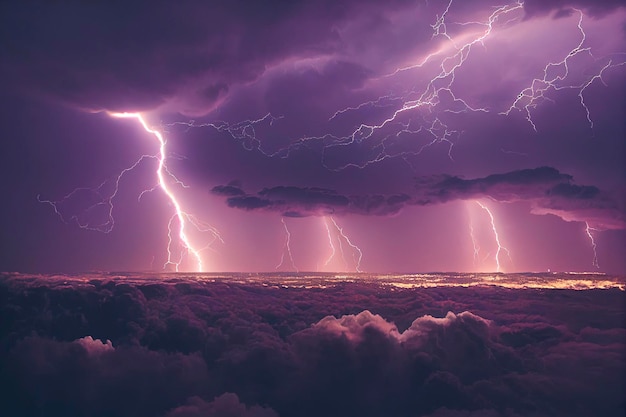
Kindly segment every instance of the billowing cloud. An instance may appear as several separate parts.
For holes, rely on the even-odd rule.
[[[308,289],[305,275],[285,281],[278,278],[220,278],[204,280],[181,275],[165,279],[148,275],[45,277],[4,274],[0,280],[0,312],[5,324],[0,332],[0,380],[4,394],[0,399],[1,414],[31,416],[50,414],[189,417],[201,416],[275,417],[306,416],[473,416],[622,416],[623,400],[625,331],[621,320],[624,292],[620,290],[514,290],[495,287],[451,288],[438,287],[414,289],[381,285],[372,278]],[[101,340],[111,340],[116,348],[89,337],[75,337],[82,332],[96,335]]]
[[[99,338],[94,340],[91,336],[86,336],[86,337],[78,339],[75,342],[79,344],[85,348],[91,355],[97,355],[114,350],[114,348],[110,340],[106,340],[106,342],[102,342]]]

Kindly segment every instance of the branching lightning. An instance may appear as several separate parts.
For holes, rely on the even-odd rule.
[[[590,47],[585,47],[586,35],[583,26],[584,13],[578,9],[574,9],[579,16],[577,27],[580,33],[580,42],[560,60],[555,62],[549,62],[544,68],[542,77],[533,79],[529,86],[520,91],[510,108],[500,114],[508,115],[514,110],[522,111],[533,129],[537,132],[537,128],[532,118],[531,110],[536,108],[541,101],[545,100],[554,101],[546,94],[551,90],[557,91],[567,89],[577,90],[580,103],[585,112],[590,128],[593,129],[594,125],[589,108],[585,102],[583,93],[594,81],[599,80],[606,85],[602,77],[604,72],[609,68],[626,64],[626,62],[615,62],[609,58],[599,71],[586,79],[577,83],[565,83],[570,73],[571,60],[582,54],[586,54],[595,61],[598,61],[593,55]]]
[[[275,117],[269,113],[260,118],[231,123],[221,121],[212,123],[178,122],[171,124],[192,127],[207,127],[229,134],[248,150],[256,150],[268,157],[287,158],[293,150],[315,143],[321,150],[322,165],[331,171],[339,171],[350,167],[361,168],[395,157],[400,157],[412,167],[409,157],[418,155],[434,145],[445,145],[449,159],[454,160],[454,146],[464,131],[453,127],[440,115],[473,112],[489,113],[493,111],[508,117],[514,110],[523,112],[533,129],[538,130],[531,114],[544,99],[552,101],[551,92],[567,89],[578,91],[579,100],[591,128],[594,124],[584,97],[585,90],[596,81],[604,83],[603,75],[610,68],[626,64],[624,57],[595,57],[590,46],[586,45],[587,36],[583,27],[583,11],[575,9],[579,16],[577,26],[580,37],[565,55],[547,63],[540,76],[536,77],[518,93],[512,92],[512,104],[506,109],[492,109],[473,105],[456,91],[455,80],[477,46],[484,46],[487,38],[497,35],[501,30],[524,22],[524,2],[520,0],[497,7],[481,20],[449,23],[447,19],[455,6],[454,0],[449,0],[441,13],[436,15],[432,24],[432,39],[442,39],[443,43],[428,53],[415,64],[399,68],[377,80],[391,79],[402,74],[413,75],[413,71],[421,71],[419,77],[427,76],[423,85],[415,85],[400,92],[390,93],[334,111],[328,119],[329,124],[340,123],[344,116],[355,114],[363,119],[347,135],[341,135],[331,132],[320,135],[304,135],[292,139],[287,147],[269,151],[254,129],[262,123],[273,125],[284,117]],[[358,146],[366,142],[369,150],[367,158],[350,161],[332,161],[333,147]],[[600,66],[575,79],[570,73],[574,58],[585,54],[592,58]],[[453,35],[448,29],[452,26],[469,28],[462,33]],[[377,122],[366,121],[373,117],[378,118]],[[432,71],[431,65],[435,70],[429,75],[421,72]],[[409,141],[414,142],[406,146],[401,144]],[[373,116],[371,109],[377,109]]]
[[[173,243],[172,234],[172,227],[174,218],[177,222],[177,233],[178,239],[184,250],[190,253],[196,261],[197,268],[197,272],[203,272],[204,270],[200,249],[195,248],[187,234],[187,224],[192,223],[199,224],[188,219],[192,218],[187,212],[183,211],[179,202],[169,187],[167,179],[177,184],[183,184],[166,168],[166,142],[162,134],[157,130],[150,127],[140,113],[110,113],[111,117],[124,118],[129,118],[137,120],[141,125],[145,131],[153,135],[159,141],[159,149],[158,166],[156,172],[158,180],[158,185],[165,194],[176,211],[168,223],[168,258],[164,267],[172,264],[177,272],[182,261],[182,252],[178,260],[174,260],[172,250]],[[222,240],[216,229],[212,228],[202,229],[211,232],[215,238]]]
[[[94,189],[82,187],[76,189],[58,201],[46,200],[38,196],[39,201],[51,205],[58,216],[65,222],[62,206],[81,193],[86,193],[90,194],[94,202],[80,210],[78,214],[72,214],[71,217],[81,228],[108,233],[114,229],[113,201],[118,192],[122,178],[146,159],[153,159],[158,162],[156,171],[157,185],[143,191],[138,196],[139,201],[144,194],[160,188],[174,208],[174,213],[168,222],[168,234],[167,259],[163,267],[164,269],[172,267],[178,272],[186,252],[194,259],[197,272],[204,272],[204,267],[201,252],[216,240],[223,241],[218,231],[213,227],[201,221],[183,210],[180,203],[170,188],[171,184],[186,187],[166,166],[166,142],[161,132],[149,126],[143,116],[139,113],[123,113],[107,113],[112,117],[116,118],[133,119],[139,122],[143,129],[157,140],[159,147],[159,152],[155,155],[143,155],[131,166],[121,171],[113,182],[113,190],[108,196],[105,190],[109,181],[104,181],[101,185]],[[210,233],[214,239],[202,248],[197,248],[191,241],[187,233],[188,225],[195,227],[198,231]],[[89,214],[102,206],[107,210],[106,222],[94,224],[89,220]],[[174,250],[179,245],[180,250]]]
[[[331,249],[331,253],[327,259],[324,264],[324,266],[328,266],[336,254],[336,250],[335,246],[333,242],[333,238],[331,234],[331,231],[329,226],[327,217],[324,217],[323,220],[327,233],[327,234],[329,245]]]
[[[502,272],[501,268],[500,255],[502,251],[506,252],[507,256],[511,259],[510,253],[508,249],[502,246],[498,232],[496,226],[494,217],[492,213],[489,208],[477,200],[476,202],[481,208],[487,212],[490,219],[491,226],[497,246],[497,250],[495,255],[495,259],[497,267],[497,272]]]
[[[330,225],[331,223],[336,233],[335,239],[337,240],[344,263],[348,264],[346,257],[346,253],[343,246],[344,242],[351,248],[351,252],[355,267],[356,272],[363,272],[360,268],[363,255],[362,250],[352,242],[342,229],[337,223],[333,217],[325,217],[324,221],[332,253],[326,261],[325,266],[329,265],[329,264],[336,255],[336,247],[333,242],[334,240],[331,232]],[[328,221],[329,218],[330,224]]]
[[[285,221],[283,216],[281,220],[285,233],[285,240],[283,252],[281,254],[281,258],[279,264],[274,269],[278,269],[283,266],[285,259],[285,253],[287,253],[292,267],[295,272],[299,272],[294,260],[291,249],[291,234]]]
[[[576,92],[590,129],[594,128],[593,113],[585,101],[585,93],[589,87],[598,82],[605,84],[605,75],[609,69],[626,65],[626,54],[598,57],[594,55],[584,28],[585,14],[576,8],[578,36],[565,55],[541,62],[539,74],[533,74],[515,87],[503,108],[493,109],[476,104],[454,83],[476,49],[485,46],[487,39],[504,29],[524,22],[524,2],[519,0],[492,9],[476,21],[449,22],[450,15],[454,13],[455,1],[449,0],[433,20],[431,39],[442,42],[409,65],[398,68],[372,81],[382,83],[386,95],[381,88],[374,95],[328,113],[327,126],[320,132],[304,132],[290,139],[288,145],[276,150],[262,137],[263,128],[282,123],[285,118],[268,113],[261,117],[231,123],[224,121],[201,122],[191,121],[170,123],[166,127],[206,128],[229,135],[247,150],[258,152],[267,157],[288,158],[292,152],[303,147],[321,150],[321,163],[328,170],[339,171],[349,168],[363,168],[390,158],[401,158],[413,168],[412,158],[435,146],[443,146],[450,160],[454,161],[455,145],[464,132],[449,118],[461,113],[492,114],[507,118],[520,112],[535,132],[539,129],[532,116],[544,101],[554,101],[555,91],[570,90]],[[159,142],[159,152],[154,155],[143,155],[132,165],[124,170],[113,180],[104,182],[94,189],[80,187],[57,201],[37,197],[40,202],[49,204],[64,222],[74,221],[82,228],[109,233],[114,227],[113,204],[124,176],[149,158],[158,162],[155,185],[141,193],[138,199],[148,192],[161,189],[175,210],[168,223],[167,266],[178,270],[186,253],[193,258],[199,271],[204,270],[200,252],[208,247],[199,248],[193,245],[188,233],[190,227],[203,231],[222,241],[218,231],[184,211],[172,190],[172,186],[185,187],[166,167],[166,142],[160,130],[149,127],[140,113],[109,113],[113,117],[134,119]],[[326,266],[341,252],[344,261],[349,250],[359,273],[363,253],[350,240],[333,218],[324,219],[331,250]],[[486,205],[475,202],[488,213],[498,249],[495,255],[497,270],[501,271],[501,259],[503,250],[510,257],[509,251],[501,245],[493,214]],[[401,75],[406,78],[415,76],[414,80],[425,80],[392,93],[383,83]],[[277,268],[284,266],[287,253],[293,268],[297,271],[291,252],[289,231],[286,222],[281,218],[286,237],[285,247]],[[64,206],[86,194],[90,201],[77,212],[65,217]],[[363,146],[368,152],[354,151],[354,158],[334,160],[333,153],[350,146]],[[591,59],[595,65],[581,76],[572,70],[579,58]],[[474,250],[474,263],[478,261],[480,249],[470,222],[470,233]],[[587,223],[586,233],[591,241],[594,253],[593,266],[598,267],[596,246],[591,229]],[[89,214],[104,211],[105,220],[94,225]],[[469,30],[457,35],[451,28],[467,26]],[[528,154],[501,149],[503,153],[524,156]],[[357,116],[354,123],[349,117]]]
[[[589,238],[593,252],[593,256],[592,265],[597,268],[599,269],[600,268],[597,255],[597,245],[593,236],[592,231],[597,231],[597,229],[591,228],[588,223],[589,222],[585,222],[586,228],[585,230],[587,235]]]
[[[105,233],[109,233],[113,230],[115,223],[113,215],[114,206],[113,201],[117,195],[122,178],[128,173],[136,168],[140,163],[149,158],[158,159],[156,155],[142,155],[136,162],[129,167],[121,171],[119,175],[113,180],[113,191],[108,196],[106,188],[109,182],[105,180],[95,189],[84,187],[77,188],[65,196],[61,200],[55,201],[40,198],[41,195],[36,196],[39,202],[49,204],[64,223],[68,223],[64,215],[61,206],[75,198],[79,199],[79,194],[84,193],[91,195],[93,202],[86,207],[81,209],[78,213],[73,214],[69,217],[82,229],[91,230]],[[89,215],[100,208],[106,209],[106,221],[103,223],[93,224],[89,219]],[[139,195],[140,198],[146,191]]]
[[[476,238],[473,225],[471,220],[470,218],[469,225],[469,230],[473,248],[473,262],[476,266],[480,251],[480,247]]]

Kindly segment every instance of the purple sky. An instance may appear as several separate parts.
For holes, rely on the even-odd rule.
[[[0,53],[2,149],[1,270],[31,271],[114,270],[159,270],[168,262],[168,229],[170,225],[170,260],[182,270],[197,269],[196,250],[206,271],[250,271],[295,270],[392,272],[421,271],[525,271],[566,270],[626,273],[625,167],[626,9],[622,1],[558,0],[503,4],[496,2],[398,1],[241,1],[134,2],[3,2],[0,6]],[[164,181],[181,210],[187,241],[181,240],[175,202],[158,187],[159,144],[156,136],[144,130],[136,119],[112,118],[107,112],[139,112],[165,139]]]

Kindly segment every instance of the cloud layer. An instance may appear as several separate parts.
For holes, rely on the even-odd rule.
[[[591,415],[622,416],[626,334],[620,320],[625,294],[619,290],[514,290],[498,288],[463,288],[395,289],[371,283],[340,283],[328,288],[281,287],[280,280],[254,284],[225,278],[212,282],[170,277],[166,282],[147,277],[122,280],[68,278],[63,286],[58,279],[4,275],[0,284],[3,319],[0,381],[4,394],[0,403],[2,414],[28,416],[57,414],[127,416],[310,416],[586,416]]]

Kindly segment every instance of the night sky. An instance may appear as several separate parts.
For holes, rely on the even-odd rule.
[[[2,182],[0,270],[30,272],[104,270],[409,272],[428,271],[595,271],[626,274],[625,166],[626,8],[623,1],[560,0],[501,3],[489,1],[229,1],[1,2],[0,7],[0,150]]]

